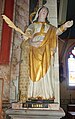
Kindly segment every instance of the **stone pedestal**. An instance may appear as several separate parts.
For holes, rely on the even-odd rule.
[[[65,116],[65,114],[62,108],[58,109],[60,110],[55,110],[55,111],[43,108],[44,109],[40,108],[42,109],[18,109],[20,110],[9,109],[6,111],[6,115],[9,117],[11,117],[11,119],[59,119],[64,116]]]

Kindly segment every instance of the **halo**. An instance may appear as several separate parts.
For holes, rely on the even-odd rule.
[[[32,12],[30,15],[30,22],[33,23],[33,18],[36,13],[37,12]]]

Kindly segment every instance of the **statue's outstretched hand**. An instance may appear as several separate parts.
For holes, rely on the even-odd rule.
[[[56,34],[57,35],[61,35],[65,30],[66,32],[67,28],[70,28],[73,24],[73,20],[65,22],[62,26],[61,26],[57,29]]]
[[[68,21],[64,24],[64,28],[70,28],[73,24],[73,20],[69,21]]]

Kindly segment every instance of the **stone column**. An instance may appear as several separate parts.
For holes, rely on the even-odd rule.
[[[24,50],[25,54],[25,55],[24,59],[27,59],[23,61],[23,59],[23,57],[21,57],[23,52],[21,52],[21,44],[24,39],[22,38],[20,33],[15,31],[14,32],[13,40],[12,49],[12,55],[11,60],[12,58],[11,65],[11,82],[14,81],[12,82],[17,82],[17,78],[19,81],[20,82],[16,85],[14,86],[16,86],[16,90],[18,90],[17,85],[19,85],[19,91],[20,92],[16,91],[16,97],[18,97],[18,92],[20,96],[21,101],[22,100],[24,100],[25,94],[26,84],[26,80],[24,79],[28,79],[27,70],[28,72],[28,61],[27,57],[28,59],[28,54],[27,49],[28,45],[26,43],[25,46],[26,46]],[[14,7],[15,11],[14,20],[14,24],[20,28],[23,32],[25,31],[26,27],[29,23],[29,0],[16,0],[15,3],[15,9]],[[12,94],[12,90],[11,89],[10,93],[11,95]],[[10,97],[10,98],[12,102],[12,98],[10,94]],[[22,66],[21,70],[20,67],[20,66]],[[23,65],[23,63],[24,62],[25,65]],[[16,100],[15,98],[14,101]]]

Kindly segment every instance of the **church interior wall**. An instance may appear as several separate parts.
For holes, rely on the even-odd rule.
[[[61,106],[66,112],[67,110],[67,105],[70,103],[75,103],[75,94],[74,96],[75,92],[75,89],[70,89],[68,83],[68,76],[67,63],[67,57],[68,49],[74,46],[75,46],[75,39],[66,39],[62,39],[62,42],[60,39],[59,44],[59,58],[62,52],[63,49],[64,51],[64,54],[61,61],[63,65],[63,74],[64,78],[62,82],[60,84],[60,96]],[[68,40],[67,46],[66,46],[65,50],[63,48],[64,44],[66,40]]]
[[[11,64],[7,65],[0,65],[0,78],[3,78],[4,80],[4,87],[3,94],[4,92],[3,99],[4,100],[9,101],[10,95],[10,87],[12,84],[11,85],[10,80],[15,82],[18,80],[19,80],[19,66],[22,61],[21,59],[20,61],[21,50],[20,46],[22,42],[23,38],[22,40],[21,34],[16,32],[16,31],[13,30],[13,34],[12,39],[13,39],[11,51],[11,62],[12,60]],[[16,2],[15,0],[15,5],[16,3],[14,10],[15,8],[14,19],[16,26],[18,26],[24,31],[26,27],[29,23],[29,1],[25,0],[17,0]],[[64,65],[64,73],[65,79],[64,81],[60,83],[60,95],[61,105],[65,111],[66,109],[67,111],[67,105],[70,101],[70,93],[74,102],[75,99],[75,95],[74,97],[75,90],[68,90],[67,83],[67,79],[68,81],[66,74],[67,74],[66,69],[65,55],[64,54],[62,61]],[[70,39],[67,45],[67,47],[65,51],[65,53],[66,53],[69,46],[74,42],[74,38],[73,40],[71,39]],[[59,53],[60,55],[64,42],[59,42]],[[26,74],[24,74],[26,78],[29,78],[25,75],[28,75],[28,67],[27,70],[25,66]],[[25,56],[26,60],[28,58],[27,56],[27,52],[28,44],[26,47],[26,58]],[[53,20],[56,26],[57,22],[55,22],[54,18],[54,16],[53,19],[51,19],[52,22]],[[17,99],[17,94],[15,99],[16,101]],[[28,63],[29,62],[26,62],[26,66]],[[26,87],[21,87],[24,88]],[[1,33],[0,35],[1,37]],[[52,1],[53,3],[53,0]],[[1,22],[2,24],[2,21]],[[18,92],[17,93],[18,95]]]

